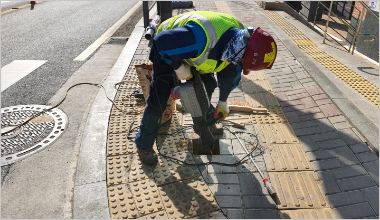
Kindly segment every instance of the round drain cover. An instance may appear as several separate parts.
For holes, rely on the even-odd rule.
[[[51,144],[63,133],[67,125],[67,115],[60,110],[55,108],[38,116],[27,123],[11,132],[1,136],[1,166],[13,163],[39,151]],[[19,105],[3,108],[1,110],[1,132],[3,133],[12,129],[27,120],[35,114],[51,107],[43,105]]]

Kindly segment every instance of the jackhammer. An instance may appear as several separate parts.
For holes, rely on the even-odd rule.
[[[180,99],[182,105],[186,112],[189,112],[191,115],[195,124],[199,126],[202,145],[206,146],[212,151],[213,149],[214,139],[213,135],[210,130],[209,126],[215,124],[216,122],[221,116],[216,119],[212,117],[207,117],[210,110],[210,102],[203,82],[198,71],[193,67],[191,67],[191,73],[193,74],[193,78],[188,81],[184,83],[180,83],[175,75],[173,71],[173,78],[175,82],[175,87],[171,89],[171,94],[174,99]]]

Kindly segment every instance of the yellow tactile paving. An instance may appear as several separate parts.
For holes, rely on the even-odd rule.
[[[264,157],[266,165],[268,171],[291,171],[310,170],[314,170],[304,152],[303,147],[299,144],[265,144],[266,153]]]
[[[138,212],[138,211],[134,197],[127,184],[123,184],[121,185],[108,187],[108,198],[109,202],[110,214],[112,219],[127,219],[136,218],[140,216]]]
[[[329,205],[323,191],[317,182],[317,179],[313,171],[301,171],[299,172],[268,172],[271,182],[277,193],[276,202],[278,209],[311,209],[325,208],[330,206]]]
[[[215,211],[220,209],[217,204],[215,199],[212,193],[207,185],[200,176],[199,178],[191,179],[177,182],[165,185],[158,188],[166,209],[169,218],[191,218],[200,215]]]
[[[252,122],[252,124],[269,124],[282,123],[286,123],[288,122],[286,117],[281,107],[268,107],[268,113],[266,114],[250,114],[250,119]]]
[[[106,150],[107,156],[122,155],[128,154],[131,153],[137,153],[137,151],[133,139],[127,139],[127,133],[121,133],[117,134],[108,134]],[[132,135],[135,136],[135,134]]]
[[[144,180],[140,181],[131,183],[128,184],[133,195],[135,199],[136,206],[138,210],[140,216],[142,216],[164,210],[164,208],[163,203],[159,194],[158,189],[154,181],[150,180]]]
[[[154,179],[158,186],[178,181],[195,177],[201,176],[201,175],[196,165],[189,165],[183,164],[172,159],[163,157],[164,156],[159,156],[158,163],[154,169]],[[189,164],[195,164],[194,160],[192,156],[189,152],[181,152],[168,155],[166,155]]]
[[[338,61],[323,51],[318,48],[313,42],[300,32],[291,24],[274,11],[263,11],[263,13],[281,28],[294,42],[300,49],[320,63],[323,66],[353,89],[360,94],[369,101],[376,106],[379,107],[379,88],[371,83],[367,80],[350,69],[342,64]]]
[[[180,152],[187,151],[189,143],[188,142],[185,138],[182,132],[177,132],[179,133],[171,134],[173,133],[179,129],[183,128],[182,127],[179,122],[179,120],[177,114],[175,114],[177,113],[173,114],[172,119],[166,123],[160,126],[159,130],[159,134],[164,134],[168,133],[173,135],[158,135],[157,138],[157,145],[158,145],[160,149],[160,153],[165,154],[163,155],[170,154]]]
[[[245,93],[244,96],[245,96],[245,100],[249,103],[251,107],[279,107],[280,105],[274,93],[267,92],[265,93],[257,93],[249,94]]]
[[[226,120],[235,121],[233,122],[244,124],[251,124],[250,115],[250,113],[246,112],[241,112],[231,111],[227,117],[226,116]]]
[[[268,144],[272,143],[281,144],[288,144],[299,143],[299,141],[290,125],[290,124],[285,123],[287,124],[255,124],[254,126],[255,130],[258,135],[259,139],[262,143]]]
[[[281,219],[336,219],[331,209],[311,209],[313,210],[307,209],[300,209],[298,210],[281,210],[279,215]]]

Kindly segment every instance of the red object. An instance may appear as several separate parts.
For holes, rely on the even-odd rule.
[[[37,3],[35,2],[37,1],[31,1],[30,4],[32,4],[32,5]]]
[[[179,97],[179,95],[178,94],[174,94],[173,91],[174,88],[171,88],[171,95],[174,100],[178,99]]]
[[[264,183],[268,181],[268,179],[264,177],[263,180]]]
[[[273,38],[270,34],[258,27],[251,36],[249,41],[247,47],[244,59],[243,68],[243,74],[246,75],[251,71],[257,71],[265,69],[271,69],[277,54],[277,46]]]

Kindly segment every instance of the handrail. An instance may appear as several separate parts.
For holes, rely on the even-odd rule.
[[[352,25],[348,23],[346,23],[348,22],[338,16],[332,11],[331,12],[332,14],[348,27],[354,32],[356,32],[356,30],[350,26]],[[324,5],[321,1],[318,1],[320,4],[328,10],[329,10],[329,14],[330,13],[330,9]],[[330,2],[333,3],[333,1]]]
[[[374,17],[378,20],[379,20],[379,16],[376,15],[363,1],[359,1],[362,5],[362,6],[366,8],[368,12],[369,11],[373,16],[374,14]]]

